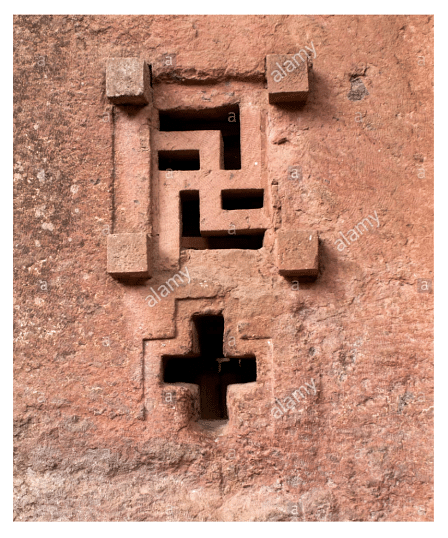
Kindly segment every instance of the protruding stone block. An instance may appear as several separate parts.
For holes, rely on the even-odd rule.
[[[266,76],[268,84],[269,103],[296,102],[305,102],[308,96],[309,90],[308,70],[309,72],[308,55],[303,49],[296,54],[270,55],[266,56]]]
[[[114,277],[119,278],[148,278],[151,276],[149,236],[145,233],[124,233],[122,234],[112,234],[107,237],[107,272]]]
[[[149,68],[144,60],[136,58],[112,58],[108,59],[106,71],[106,93],[108,98],[115,104],[120,105],[124,104],[137,105],[147,105],[151,100],[151,93],[152,93]]]
[[[304,231],[294,230],[292,231],[279,231],[277,239],[277,263],[280,274],[284,276],[317,276],[318,272],[318,236],[316,231]]]

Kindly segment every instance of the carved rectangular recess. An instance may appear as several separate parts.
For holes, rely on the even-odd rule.
[[[194,190],[190,191],[180,191],[181,217],[182,237],[201,237],[200,228],[200,207],[199,190]]]
[[[222,190],[221,194],[222,210],[228,210],[258,209],[263,207],[264,191],[263,189],[230,189],[228,190]]]
[[[224,154],[224,169],[229,170],[241,170],[240,118],[238,104],[213,108],[209,108],[197,110],[159,110],[160,131],[187,131],[210,130],[220,130],[223,138]],[[178,168],[181,170],[186,170],[186,168]]]
[[[264,231],[256,231],[250,234],[244,234],[210,235],[202,237],[200,231],[200,204],[199,191],[195,190],[180,192],[181,232],[181,248],[200,250],[242,249],[253,250],[257,250],[263,247]],[[243,192],[258,193],[257,203],[259,203],[260,191],[262,200],[263,190],[247,190]]]
[[[175,171],[184,170],[200,170],[200,155],[199,150],[180,150],[164,151],[162,150],[158,152],[159,170],[171,170]]]

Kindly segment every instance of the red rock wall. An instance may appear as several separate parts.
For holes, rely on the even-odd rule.
[[[15,163],[15,519],[21,521],[191,521],[424,521],[433,520],[433,261],[433,17],[423,16],[21,16],[15,18]],[[198,337],[193,320],[204,313],[224,316],[224,358],[257,361],[257,382],[230,385],[227,392],[228,423],[201,423],[197,385],[163,382],[163,357],[198,354]],[[199,110],[240,104],[242,170],[222,170],[222,143],[217,135],[160,132],[159,111]],[[113,103],[106,96],[107,58],[138,57],[152,67],[151,103],[131,107]],[[291,55],[310,50],[309,89],[300,78],[301,103],[281,103],[270,100],[265,63],[268,54]],[[180,235],[179,191],[199,190],[202,234],[184,249]],[[205,157],[199,172],[174,172],[173,177],[157,168],[157,151],[178,151],[191,141]],[[109,255],[141,256],[137,272],[152,278],[122,280],[129,265],[108,273],[108,235],[134,233],[141,239],[120,251]],[[219,208],[221,189],[263,189],[263,208],[232,213]],[[265,229],[263,249],[209,250],[206,236],[235,234]],[[182,270],[186,278],[158,300],[152,295]],[[145,233],[150,247],[146,261]],[[291,91],[285,79],[281,91]]]

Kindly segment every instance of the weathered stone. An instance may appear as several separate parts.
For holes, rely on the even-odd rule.
[[[106,77],[106,95],[114,104],[121,105],[146,105],[151,101],[152,93],[149,67],[144,60],[137,58],[111,58],[107,60]]]
[[[260,317],[249,320],[243,320],[238,323],[238,331],[240,338],[245,339],[262,339],[271,337],[271,332],[268,327],[269,327],[266,321],[266,317]]]
[[[295,102],[302,103],[306,101],[309,93],[309,67],[308,54],[304,49],[295,54],[277,54],[267,55],[266,60],[266,76],[268,84],[269,102],[272,104],[286,102]]]
[[[433,16],[95,16],[17,16],[14,21],[14,318],[14,519],[20,521],[433,521],[433,204]],[[293,52],[304,48],[313,59],[307,104],[270,105],[265,56],[278,51]],[[105,96],[105,58],[123,55],[146,60],[154,76],[149,106],[117,106]],[[283,231],[319,230],[319,278],[281,276],[276,254]],[[228,412],[228,420],[201,418],[201,387],[210,388],[205,375],[192,384],[182,361],[197,367],[203,357]],[[150,236],[151,266],[145,267],[145,241],[129,252],[126,245],[116,260],[125,277],[111,278],[106,271],[107,234]],[[211,345],[203,354],[204,334],[195,321],[221,315],[225,326],[209,333]],[[355,102],[348,97],[353,77],[361,79],[369,95]],[[186,381],[166,377],[166,362],[174,358]],[[313,264],[295,250],[290,267],[294,271]],[[246,208],[223,204],[229,193],[245,197]],[[134,259],[148,276],[131,280]],[[240,371],[256,360],[256,376],[241,376]],[[262,245],[250,242],[263,230]],[[262,191],[262,207],[252,200]]]
[[[291,230],[289,231],[279,231],[277,238],[277,260],[279,273],[284,276],[317,276],[318,272],[318,237],[317,232],[302,230]]]
[[[118,278],[148,278],[151,276],[150,257],[150,241],[148,235],[143,233],[124,233],[120,234],[112,234],[107,236],[107,272],[111,275]]]

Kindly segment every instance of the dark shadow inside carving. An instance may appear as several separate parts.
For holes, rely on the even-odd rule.
[[[199,150],[182,150],[162,151],[158,151],[159,170],[171,170],[175,171],[182,170],[200,170],[200,157]]]
[[[221,191],[222,210],[231,210],[258,209],[263,207],[264,195],[264,189],[230,189]]]
[[[194,326],[198,336],[200,355],[196,356],[173,357],[167,356],[163,357],[163,382],[168,383],[192,383],[200,386],[200,406],[201,420],[219,420],[228,419],[228,413],[226,401],[227,388],[230,384],[241,383],[247,383],[256,381],[256,360],[254,356],[241,358],[228,358],[223,356],[224,319],[222,315],[215,315],[211,316],[199,316],[194,319]]]

